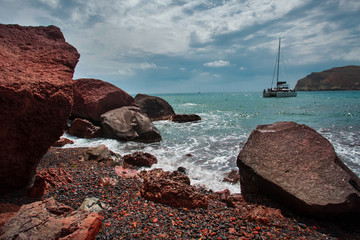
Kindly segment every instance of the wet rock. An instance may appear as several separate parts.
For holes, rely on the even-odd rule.
[[[232,184],[236,184],[236,183],[240,182],[240,178],[239,171],[234,169],[232,170],[231,170],[223,180],[224,182],[228,182]]]
[[[143,184],[141,190],[141,196],[148,200],[168,205],[174,207],[180,208],[182,207],[191,209],[196,208],[202,208],[206,209],[208,206],[208,202],[205,196],[196,190],[196,188],[190,185],[190,181],[187,176],[177,171],[173,172],[168,172],[161,169],[153,169],[153,170],[141,172],[141,177],[143,180]]]
[[[62,147],[68,144],[72,144],[75,143],[71,140],[67,138],[62,137],[51,146],[56,147]]]
[[[177,171],[186,175],[187,173],[187,169],[184,167],[179,167],[178,166]]]
[[[96,213],[90,213],[86,211],[73,211],[70,207],[56,202],[53,198],[50,198],[45,200],[32,203],[27,205],[23,205],[20,209],[3,227],[0,231],[0,239],[80,239],[94,239],[101,226],[101,221],[99,215]]]
[[[127,93],[121,89],[107,82],[101,80],[95,79],[78,79],[74,81],[74,106],[72,112],[72,118],[79,118],[86,119],[94,123],[100,123],[100,117],[102,114],[114,109],[120,108],[124,106],[130,106],[134,105],[134,99]]]
[[[101,127],[93,125],[91,122],[85,119],[75,118],[71,123],[69,130],[68,129],[69,134],[82,138],[99,138],[103,136],[102,132]]]
[[[26,186],[35,173],[35,169],[41,158],[52,144],[59,139],[67,125],[67,121],[73,104],[73,73],[79,58],[77,50],[65,41],[64,37],[59,28],[54,26],[44,27],[24,27],[17,25],[6,25],[0,24],[0,110],[0,139],[2,143],[2,153],[0,157],[0,193],[14,190]]]
[[[121,156],[109,150],[106,146],[102,144],[96,147],[92,147],[87,149],[83,151],[81,156],[80,159],[82,161],[91,161],[89,160],[100,162],[110,162],[113,164],[120,164],[122,163]]]
[[[170,118],[171,116],[175,114],[174,110],[173,109],[169,103],[163,99],[159,97],[146,95],[144,94],[137,94],[135,97],[135,105],[140,108],[141,112],[142,113],[146,114],[152,121],[161,120],[166,120]]]
[[[72,176],[67,173],[64,169],[60,168],[48,168],[48,169],[41,171],[40,172],[36,174],[34,183],[33,184],[28,190],[28,196],[31,197],[35,198],[40,197],[51,191],[58,189],[59,187],[63,187],[66,191],[68,188],[68,184],[72,183],[74,181],[73,180]]]
[[[123,157],[123,161],[131,165],[141,167],[151,167],[153,164],[157,163],[157,158],[153,155],[149,153],[139,152],[133,152],[135,153],[124,155]]]
[[[140,109],[136,107],[122,107],[108,112],[102,115],[101,114],[102,128],[104,133],[104,137],[116,139],[124,141],[132,141],[145,142],[147,143],[160,141],[161,137],[160,133],[152,123],[150,119],[147,116],[140,113]]]
[[[292,122],[278,122],[270,125],[259,125],[251,134],[248,140],[238,156],[237,163],[240,173],[241,190],[244,195],[251,194],[265,195],[282,203],[302,214],[306,214],[322,217],[332,215],[352,215],[360,213],[360,180],[337,156],[330,142],[310,127]]]
[[[169,119],[170,121],[182,123],[187,122],[200,121],[201,119],[201,117],[195,114],[178,114],[171,116]]]

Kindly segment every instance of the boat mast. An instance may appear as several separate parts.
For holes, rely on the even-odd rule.
[[[279,38],[278,54],[277,61],[278,59],[277,64],[277,77],[276,86],[278,86],[279,73],[279,69],[280,55],[280,50],[281,38]]]

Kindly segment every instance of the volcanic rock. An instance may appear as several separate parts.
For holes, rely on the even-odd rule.
[[[161,140],[161,136],[158,130],[147,116],[140,113],[140,109],[136,107],[123,107],[116,109],[112,110],[106,113],[101,116],[102,123],[101,123],[104,134],[104,137],[116,139],[124,141],[152,142],[156,142]]]
[[[71,140],[67,138],[62,137],[51,146],[56,147],[62,147],[66,145],[67,144],[71,144],[75,143]]]
[[[7,221],[13,217],[20,208],[20,206],[14,204],[6,203],[0,203],[0,230]]]
[[[81,161],[89,161],[91,160],[99,162],[105,162],[109,161],[113,163],[114,164],[119,164],[122,162],[121,157],[120,155],[113,152],[109,150],[104,144],[98,146],[89,148],[84,150],[80,158]]]
[[[320,72],[314,72],[302,79],[298,80],[294,90],[299,91],[322,91],[345,90],[360,90],[360,66],[345,66],[343,67],[338,67],[327,70]]]
[[[124,155],[123,157],[123,161],[131,165],[141,167],[150,167],[154,164],[157,163],[157,158],[153,155],[149,153],[139,152],[133,152],[135,153]]]
[[[307,214],[315,216],[345,215],[360,214],[360,180],[337,156],[330,142],[310,127],[292,122],[278,122],[270,125],[259,125],[252,133],[238,156],[237,162],[240,172],[240,180],[241,190],[244,195],[253,194],[265,195],[282,203],[302,214]]]
[[[105,113],[111,110],[125,106],[130,106],[134,105],[134,101],[133,97],[121,89],[107,82],[101,80],[95,79],[87,79],[78,79],[74,81],[74,105],[71,116],[73,118],[80,118],[89,120],[96,124],[100,123],[100,118],[101,114]]]
[[[145,113],[152,121],[161,120],[166,120],[170,118],[171,116],[175,114],[175,113],[172,107],[168,102],[163,99],[159,97],[146,95],[144,94],[137,94],[135,97],[135,105],[140,108],[141,112],[141,113]]]
[[[23,205],[20,209],[3,227],[0,232],[0,240],[7,239],[94,239],[101,226],[101,221],[99,215],[96,213],[90,213],[86,211],[73,211],[71,207],[58,203],[52,198],[50,198],[45,200],[32,203],[27,205]]]
[[[240,178],[239,171],[234,169],[230,171],[223,180],[224,182],[228,182],[232,184],[235,184],[239,182],[240,180]]]
[[[6,25],[0,24],[0,130],[0,140],[3,144],[0,159],[0,193],[24,187],[32,179],[37,165],[41,158],[52,144],[59,139],[67,125],[67,121],[70,114],[73,102],[73,83],[72,79],[75,67],[79,59],[79,55],[76,49],[66,42],[59,28],[54,26],[42,27],[24,27],[17,25]]]
[[[103,136],[103,134],[101,128],[101,127],[93,125],[91,122],[85,119],[75,118],[71,123],[68,133],[74,136],[76,136],[82,138],[98,138]]]
[[[137,179],[138,177],[138,171],[134,169],[131,169],[120,166],[115,166],[115,170],[114,168],[116,174],[120,177],[124,179],[129,178],[133,178]]]
[[[28,196],[35,198],[40,197],[51,191],[58,189],[59,187],[63,187],[66,191],[68,188],[68,184],[73,182],[73,180],[72,176],[67,173],[64,169],[60,168],[49,168],[47,169],[42,171],[36,174],[35,180],[33,184],[29,189],[28,192]]]
[[[208,202],[205,196],[196,190],[196,188],[190,185],[190,179],[185,175],[177,171],[172,172],[164,171],[161,169],[154,169],[149,171],[142,171],[140,174],[143,180],[143,184],[141,190],[140,189],[141,196],[148,200],[168,205],[173,207],[180,208],[182,207],[191,209],[196,208],[202,208],[207,209],[208,205]]]
[[[89,212],[100,212],[104,211],[104,210],[109,208],[109,206],[108,205],[101,202],[100,199],[93,197],[86,197],[83,202],[79,208],[78,210],[85,210]]]
[[[175,122],[183,123],[186,122],[200,121],[201,119],[201,117],[195,114],[175,114],[177,115],[172,115],[169,120]]]

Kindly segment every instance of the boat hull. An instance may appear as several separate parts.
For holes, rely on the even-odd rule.
[[[263,95],[264,98],[269,97],[279,97],[277,98],[286,97],[295,97],[297,96],[297,92],[291,91],[286,92],[284,91],[274,91],[270,92],[264,92]]]

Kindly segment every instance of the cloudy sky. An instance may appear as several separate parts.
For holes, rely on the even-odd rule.
[[[223,92],[259,91],[270,86],[274,67],[279,36],[282,38],[282,77],[294,87],[298,80],[313,72],[318,72],[334,67],[348,65],[360,65],[360,0],[210,0],[110,0],[106,1],[92,0],[0,0],[0,23],[9,24],[18,24],[26,26],[53,25],[60,27],[67,41],[78,49],[81,56],[75,71],[74,79],[87,77],[101,79],[112,83],[132,94],[145,93]]]

